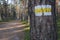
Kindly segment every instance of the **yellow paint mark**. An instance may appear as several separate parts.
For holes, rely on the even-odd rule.
[[[37,9],[39,8],[35,9],[35,13],[42,13],[42,9],[41,8]]]

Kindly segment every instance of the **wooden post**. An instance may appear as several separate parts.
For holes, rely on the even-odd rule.
[[[57,40],[57,35],[56,36],[57,32],[56,32],[56,14],[55,14],[55,0],[52,1],[51,0],[29,0],[29,2],[28,2],[28,11],[30,16],[30,40]],[[44,7],[45,6],[45,7]],[[45,8],[45,9],[44,9]],[[36,11],[35,10],[36,10]],[[38,10],[38,11],[37,11]],[[49,11],[48,11],[49,10]]]

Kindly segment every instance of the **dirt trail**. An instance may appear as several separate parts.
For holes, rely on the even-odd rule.
[[[13,22],[8,22],[0,24],[0,40],[24,40],[24,32],[25,24],[24,26],[21,22],[17,21],[11,21]]]

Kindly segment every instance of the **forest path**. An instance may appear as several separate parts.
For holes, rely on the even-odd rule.
[[[2,25],[0,22],[0,40],[24,40],[24,32],[25,24],[23,24],[19,21],[13,21],[9,22],[5,22],[5,24],[3,21]]]

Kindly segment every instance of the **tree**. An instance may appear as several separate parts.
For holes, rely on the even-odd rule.
[[[8,16],[7,9],[8,8],[7,5],[6,1],[3,1],[3,10],[4,20],[6,21]]]
[[[7,4],[5,0],[0,0],[1,2],[1,16],[2,20],[7,20]]]
[[[30,33],[31,37],[30,35],[31,39],[29,40],[57,40],[57,36],[56,25],[56,20],[55,7],[55,1],[50,1],[46,0],[42,1],[44,0],[29,0],[28,5],[28,10],[30,17],[30,26],[31,24],[30,29]],[[51,10],[52,14],[53,15],[49,15],[45,16],[44,13],[43,9],[40,9],[43,11],[41,16],[36,16],[35,12],[34,9],[35,11],[35,6],[36,6],[38,5],[42,6],[40,5],[51,5],[52,9],[51,7],[52,11]]]
[[[0,13],[1,11],[1,1],[0,3]]]

